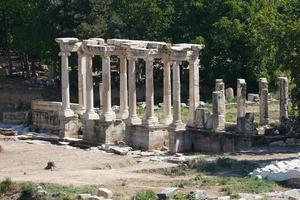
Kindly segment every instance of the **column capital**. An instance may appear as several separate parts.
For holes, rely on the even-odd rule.
[[[137,57],[129,56],[126,58],[130,61],[137,61],[138,58]]]
[[[61,53],[60,51],[58,55],[61,56],[71,56],[71,52],[67,52],[63,51]]]

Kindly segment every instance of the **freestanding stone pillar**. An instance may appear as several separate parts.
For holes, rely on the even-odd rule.
[[[127,119],[129,115],[128,108],[128,96],[127,79],[127,59],[125,53],[121,55],[120,56],[120,118],[123,119]]]
[[[110,61],[110,57],[109,55],[106,55],[102,56],[102,71],[103,89],[102,93],[103,95],[103,104],[102,119],[107,122],[113,121],[116,117],[114,112],[112,111],[111,104],[111,80]]]
[[[86,108],[86,54],[85,56],[82,52],[78,52],[78,90],[79,102],[79,106],[80,108],[79,113],[82,114],[85,112]]]
[[[213,131],[224,131],[225,129],[225,116],[222,112],[223,106],[225,103],[223,97],[224,92],[223,94],[221,91],[214,91],[212,95],[213,111]]]
[[[180,68],[179,63],[178,61],[174,61],[173,64],[173,121],[172,125],[176,131],[176,129],[180,129],[184,126],[183,125],[181,118],[181,98],[180,79]]]
[[[92,66],[93,68],[92,58],[93,56],[89,54],[87,54],[86,57],[87,68],[86,69],[86,111],[84,115],[84,118],[87,120],[99,119],[99,115],[95,112],[94,107],[94,102],[93,83],[93,77]]]
[[[143,120],[143,124],[147,126],[154,126],[158,124],[158,120],[154,113],[154,94],[153,75],[153,63],[154,59],[150,57],[149,56],[146,60],[146,101],[146,110],[145,117]]]
[[[221,114],[225,116],[226,114],[226,104],[225,89],[225,83],[224,85],[223,79],[216,79],[215,86],[215,91],[219,91],[222,92],[222,102],[224,102],[224,105],[223,103],[220,109],[222,110],[220,110]]]
[[[247,87],[246,83],[244,79],[238,79],[237,82],[237,132],[239,133],[243,133],[245,128],[245,121],[246,107],[246,103]]]
[[[287,118],[288,120],[288,78],[286,77],[279,77],[280,83],[280,122],[282,122],[282,123],[286,121]]]
[[[195,126],[195,112],[197,108],[199,105],[200,98],[199,93],[199,59],[195,59],[197,60],[191,60],[189,63],[189,117],[187,125],[193,127]]]
[[[260,111],[260,119],[259,124],[262,125],[267,125],[269,123],[268,108],[268,83],[266,78],[260,78],[259,83],[259,90],[260,106],[259,105]]]
[[[61,56],[61,83],[62,101],[62,108],[59,114],[65,117],[69,117],[74,116],[74,112],[70,109],[70,101],[69,82],[69,68],[68,57],[72,54],[69,52],[61,52],[60,51],[59,56]]]
[[[171,86],[171,75],[170,62],[166,59],[163,60],[164,68],[164,90],[163,103],[164,103],[163,107],[164,113],[164,124],[168,125],[172,123],[173,119],[171,108],[172,101]]]
[[[134,125],[141,124],[141,120],[142,119],[138,118],[136,111],[136,58],[128,57],[129,64],[128,69],[128,73],[129,77],[128,81],[129,85],[128,89],[129,95],[129,116],[126,121],[128,125]]]

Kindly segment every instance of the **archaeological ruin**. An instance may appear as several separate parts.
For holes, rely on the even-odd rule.
[[[243,79],[237,79],[236,100],[234,104],[237,113],[235,123],[226,123],[226,96],[234,97],[233,88],[226,89],[222,79],[216,79],[215,90],[212,94],[212,113],[200,103],[199,82],[199,70],[200,66],[199,59],[205,45],[191,44],[170,44],[162,42],[142,41],[134,40],[93,38],[81,41],[76,38],[57,38],[56,42],[60,45],[61,69],[61,84],[62,102],[32,101],[32,121],[33,127],[42,130],[50,130],[59,132],[60,139],[65,140],[73,137],[77,138],[80,132],[84,143],[96,145],[101,144],[109,144],[124,141],[132,147],[145,150],[159,149],[165,146],[172,152],[204,151],[217,152],[235,151],[238,147],[253,147],[259,145],[264,145],[268,142],[265,136],[258,133],[258,126],[265,126],[269,124],[268,106],[270,102],[267,79],[263,78],[259,79],[259,124],[254,122],[255,116],[253,112],[246,112],[247,90],[247,82]],[[138,58],[144,60],[146,73],[145,96],[146,101],[145,114],[142,119],[137,116],[136,79],[136,62]],[[154,87],[153,64],[155,60],[163,64],[163,119],[159,121],[154,111]],[[189,78],[189,97],[188,104],[189,110],[187,124],[183,123],[181,116],[181,95],[180,66],[184,62],[188,62]],[[111,56],[118,56],[119,60],[120,91],[119,107],[117,111],[112,109],[111,90]],[[69,57],[72,53],[78,56],[78,103],[70,103],[69,78]],[[94,107],[93,66],[92,58],[99,56],[102,61],[102,81],[100,88],[101,109]],[[279,80],[280,88],[280,113],[279,120],[283,124],[288,117],[288,79],[280,76]]]

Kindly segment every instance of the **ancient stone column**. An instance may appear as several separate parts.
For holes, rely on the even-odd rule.
[[[154,94],[153,75],[153,63],[154,59],[150,57],[149,57],[145,59],[146,67],[146,110],[145,117],[143,120],[143,124],[147,126],[154,126],[158,124],[158,120],[154,113]]]
[[[129,62],[128,71],[128,81],[129,105],[129,116],[126,121],[126,123],[130,125],[134,125],[141,124],[141,122],[140,118],[138,118],[136,111],[136,58],[128,57],[128,64]]]
[[[223,79],[216,79],[215,86],[215,91],[219,91],[222,92],[222,100],[224,103],[221,108],[221,111],[220,109],[221,114],[225,116],[226,114],[226,106],[225,102],[226,104],[225,89],[225,85],[223,81]]]
[[[168,125],[172,123],[173,119],[171,108],[172,101],[171,86],[171,75],[170,62],[166,59],[163,60],[164,66],[164,93],[163,100],[164,118],[164,124]]]
[[[182,127],[183,125],[181,118],[181,100],[180,77],[180,68],[179,63],[180,62],[177,61],[173,62],[173,121],[172,126],[176,129],[178,129]]]
[[[243,79],[238,79],[237,82],[237,131],[238,133],[242,133],[244,132],[245,124],[246,105],[246,104],[247,86],[245,80]]]
[[[187,125],[193,127],[195,126],[195,112],[197,108],[199,105],[200,98],[199,93],[199,59],[197,59],[189,62],[189,117]]]
[[[103,104],[102,115],[102,119],[107,122],[113,121],[116,117],[115,112],[112,111],[111,104],[111,78],[110,61],[110,57],[109,55],[105,55],[103,56],[102,57],[102,74],[103,92],[102,90],[103,98]]]
[[[74,112],[70,109],[70,101],[69,82],[69,66],[68,57],[72,54],[69,52],[61,52],[60,51],[59,56],[61,56],[61,83],[62,101],[62,107],[60,113],[61,116],[68,117],[74,116]]]
[[[78,52],[78,87],[79,105],[79,113],[82,114],[85,112],[86,108],[86,55],[80,52]]]
[[[224,101],[223,94],[221,91],[214,91],[212,94],[213,113],[213,131],[224,131],[225,129],[225,115],[223,115],[222,110],[225,103]]]
[[[280,122],[282,122],[282,123],[286,121],[287,118],[288,120],[288,78],[286,77],[279,77],[280,83]]]
[[[86,55],[86,94],[86,111],[84,115],[84,118],[87,120],[99,119],[99,115],[95,112],[94,107],[94,102],[93,83],[93,78],[92,65],[93,67],[92,60],[93,55]]]
[[[129,115],[128,106],[128,96],[127,79],[127,59],[125,54],[121,54],[123,55],[120,55],[120,118],[123,119],[127,119]]]
[[[260,106],[259,105],[260,113],[260,119],[259,124],[262,125],[267,125],[269,123],[268,108],[268,83],[266,78],[260,78],[259,83],[259,90]]]
[[[100,106],[102,109],[103,105],[103,84],[101,81],[99,84],[99,96]]]

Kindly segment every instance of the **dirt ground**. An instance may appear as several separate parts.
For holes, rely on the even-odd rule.
[[[164,188],[172,186],[176,181],[191,178],[189,177],[172,177],[159,174],[139,173],[135,172],[145,169],[166,168],[177,165],[165,162],[138,162],[139,158],[133,158],[129,156],[123,156],[97,151],[86,150],[50,144],[29,144],[27,140],[18,140],[6,137],[0,135],[0,145],[4,149],[0,154],[0,181],[9,176],[14,181],[30,181],[38,183],[55,183],[65,185],[72,185],[76,186],[89,185],[97,185],[110,188],[115,193],[122,194],[122,199],[127,199],[137,191],[145,189],[150,189],[154,191],[159,191]],[[264,163],[269,163],[274,160],[279,160],[297,157],[298,153],[291,153],[287,154],[261,154],[257,155],[251,154],[233,154],[228,156],[243,160],[255,160]],[[49,161],[53,161],[57,167],[53,171],[44,169]],[[217,155],[202,155],[207,158],[212,158]],[[183,190],[189,190],[193,188],[186,188]]]

